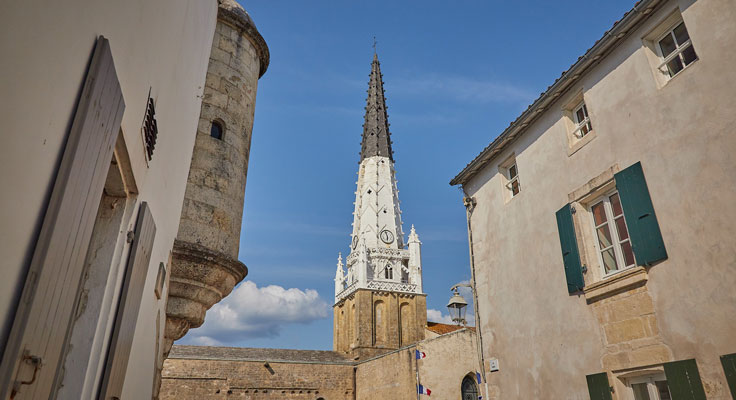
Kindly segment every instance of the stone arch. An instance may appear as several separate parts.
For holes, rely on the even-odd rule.
[[[373,341],[373,345],[384,345],[386,342],[387,331],[386,322],[387,317],[385,308],[385,304],[383,300],[378,300],[374,302],[373,311]]]
[[[355,344],[357,347],[357,330],[356,309],[355,304],[352,304],[350,309],[350,313],[351,327],[349,333],[350,331],[350,342]]]
[[[225,130],[226,125],[222,119],[216,118],[211,121],[210,136],[216,139],[220,140],[224,140]]]
[[[408,302],[402,302],[399,307],[399,340],[399,346],[408,345],[411,341],[411,324],[412,318],[410,306]]]
[[[461,385],[461,400],[477,400],[480,392],[476,383],[476,375],[471,372],[464,376]]]

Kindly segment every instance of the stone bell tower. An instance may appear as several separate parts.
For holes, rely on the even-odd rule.
[[[199,327],[204,321],[206,310],[229,294],[235,285],[247,276],[247,268],[238,258],[240,233],[258,80],[265,72],[269,63],[269,49],[248,13],[234,0],[218,0],[217,22],[210,55],[197,132],[186,189],[178,234],[173,246],[166,320],[164,353],[167,354],[174,340],[181,338],[189,329]]]
[[[371,70],[362,139],[350,251],[344,262],[339,255],[335,279],[334,332],[333,340],[334,350],[362,358],[374,356],[424,339],[424,330],[426,323],[426,296],[422,290],[421,243],[412,225],[407,244],[404,241],[388,119],[379,59],[374,53]]]

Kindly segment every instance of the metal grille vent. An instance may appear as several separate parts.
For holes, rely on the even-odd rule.
[[[155,113],[155,107],[153,99],[149,96],[144,121],[142,129],[145,143],[145,148],[148,160],[151,161],[156,143],[158,131],[157,123]]]

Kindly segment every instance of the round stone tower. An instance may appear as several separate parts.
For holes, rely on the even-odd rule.
[[[227,295],[247,274],[247,267],[238,260],[240,233],[258,79],[265,73],[269,62],[269,49],[246,11],[233,0],[218,0],[217,20],[203,95],[200,116],[183,206],[179,230],[174,245],[171,264],[164,351],[167,355],[173,342],[182,337],[189,329],[199,327],[204,321],[206,310]]]

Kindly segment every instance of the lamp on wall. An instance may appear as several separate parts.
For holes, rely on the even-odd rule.
[[[452,288],[453,294],[447,306],[452,320],[458,325],[465,325],[466,321],[465,317],[467,305],[468,304],[465,300],[459,293],[456,285]]]

